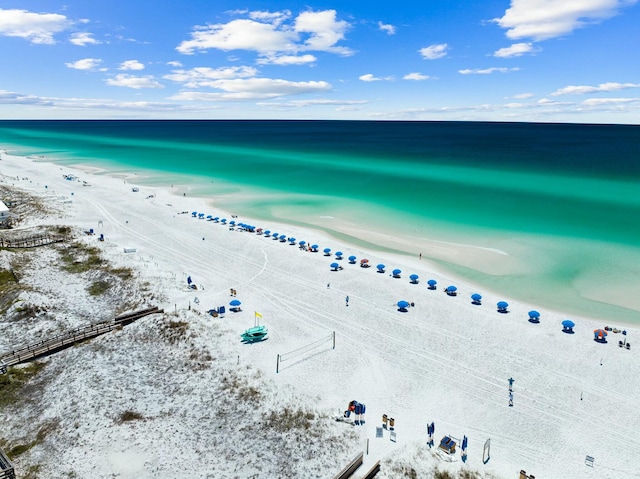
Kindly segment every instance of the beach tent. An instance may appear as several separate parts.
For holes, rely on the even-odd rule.
[[[572,321],[567,319],[562,321],[563,331],[564,332],[569,334],[573,334],[574,333],[573,328],[576,324]]]
[[[339,264],[335,262],[330,265],[332,271],[337,271],[339,268]]]
[[[412,284],[418,284],[419,280],[419,276],[416,274],[411,274],[409,278],[410,278],[411,285]]]
[[[406,312],[408,311],[407,309],[410,305],[411,304],[407,301],[403,300],[399,301],[398,301],[397,305],[398,307],[398,311],[402,312]]]
[[[343,253],[339,251],[335,253],[336,259],[341,260],[343,255]]]
[[[431,279],[427,281],[427,283],[429,287],[429,289],[434,290],[436,289],[437,281],[433,279]]]
[[[497,303],[497,308],[498,312],[503,313],[509,312],[507,310],[508,306],[508,303],[504,301],[501,301]]]
[[[378,264],[377,267],[377,272],[382,273],[384,273],[385,269],[385,265],[383,264]]]
[[[325,248],[323,251],[325,256],[330,256],[331,250],[330,248]]]
[[[400,278],[401,276],[401,270],[399,269],[394,269],[392,272],[392,276],[395,278]]]
[[[528,316],[529,314],[529,321],[533,323],[539,323],[540,321],[540,314],[538,311],[532,310],[533,311],[529,311]]]
[[[603,329],[598,329],[594,330],[594,341],[602,343],[606,343],[606,337],[608,333]]]
[[[457,288],[456,286],[450,285],[451,286],[447,286],[445,290],[446,294],[450,296],[456,296],[457,294]]]
[[[360,261],[360,266],[364,268],[366,268],[370,267],[368,259],[365,258]]]
[[[351,256],[348,257],[349,263],[351,264],[355,264],[356,262],[356,258],[357,260],[356,256],[351,255]]]
[[[480,294],[476,293],[475,293],[471,295],[472,303],[472,304],[476,305],[480,305],[481,303],[482,297]]]

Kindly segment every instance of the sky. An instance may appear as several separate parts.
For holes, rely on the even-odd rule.
[[[512,121],[640,124],[640,0],[398,0],[394,2],[343,0],[339,1],[313,0],[303,3],[290,1],[186,0],[112,0],[101,2],[74,0],[0,0],[0,119],[279,119]]]

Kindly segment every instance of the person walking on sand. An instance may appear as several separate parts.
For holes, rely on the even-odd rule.
[[[346,299],[346,305],[348,308],[349,304],[349,297],[347,294]]]

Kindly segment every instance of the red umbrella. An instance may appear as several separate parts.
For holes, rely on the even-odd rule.
[[[604,339],[604,337],[606,337],[608,333],[605,330],[601,329],[598,329],[594,330],[594,335],[600,339]]]

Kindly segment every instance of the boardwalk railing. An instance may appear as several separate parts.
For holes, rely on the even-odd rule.
[[[0,449],[0,479],[16,479],[14,468],[13,464],[11,462],[2,449]]]
[[[359,453],[356,457],[345,466],[333,479],[347,479],[351,477],[358,468],[362,465],[363,461],[363,457],[364,453]]]
[[[0,247],[13,248],[28,248],[47,245],[64,241],[64,238],[60,236],[46,235],[40,235],[23,238],[10,239],[0,238]]]
[[[164,312],[157,307],[153,307],[131,313],[126,314],[119,316],[112,320],[93,324],[75,329],[55,336],[42,341],[0,355],[0,373],[6,372],[6,367],[30,361],[38,357],[52,353],[71,346],[75,343],[101,335],[128,324],[147,315]]]

